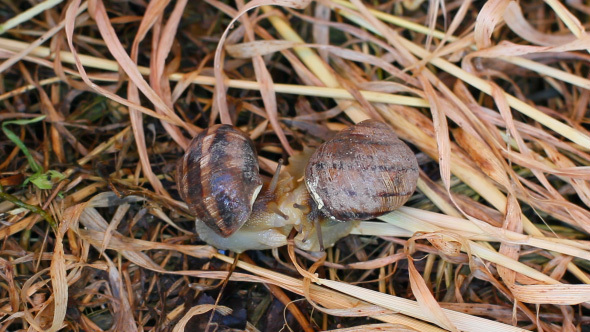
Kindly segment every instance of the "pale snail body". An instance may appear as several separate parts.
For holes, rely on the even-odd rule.
[[[315,251],[321,250],[313,218],[319,218],[322,229],[322,242],[325,247],[331,247],[339,239],[349,234],[356,223],[352,222],[345,223],[333,221],[323,216],[319,215],[303,181],[301,181],[302,171],[302,166],[297,166],[302,162],[306,163],[310,156],[312,151],[307,149],[290,158],[288,166],[283,167],[278,183],[273,193],[269,193],[266,185],[262,190],[254,206],[249,220],[235,233],[227,237],[223,237],[215,233],[204,223],[198,220],[196,222],[196,230],[202,240],[219,249],[225,249],[240,252],[247,250],[257,250],[277,248],[286,245],[289,234],[294,227],[298,232],[293,241],[297,247],[304,250]]]
[[[270,191],[267,183],[261,191],[257,178],[251,174],[254,169],[258,172],[258,165],[253,166],[250,161],[255,152],[251,143],[245,134],[236,133],[228,136],[240,141],[233,146],[241,146],[246,152],[224,153],[225,158],[238,159],[224,162],[219,158],[213,158],[217,163],[202,162],[210,145],[194,142],[209,136],[221,137],[215,133],[220,127],[212,127],[200,138],[195,138],[184,157],[179,161],[177,179],[181,195],[196,216],[196,230],[202,240],[219,249],[227,249],[239,252],[252,249],[266,249],[279,247],[287,244],[287,237],[294,227],[298,232],[294,239],[296,246],[305,250],[318,251],[321,247],[316,234],[315,221],[321,226],[323,246],[329,247],[342,237],[346,236],[356,224],[355,220],[369,219],[392,211],[405,203],[415,189],[418,176],[418,166],[414,154],[385,124],[372,120],[367,120],[343,130],[332,139],[322,144],[314,154],[308,149],[290,158],[289,165],[283,168],[275,189]],[[228,192],[220,195],[238,212],[233,216],[216,212],[220,204],[202,204],[206,200],[201,196],[190,196],[191,192],[201,195],[205,192],[217,192],[220,188],[209,188],[211,184],[228,183],[215,178],[219,174],[224,180],[228,172],[202,170],[200,166],[238,165],[229,172],[237,183],[230,186]],[[196,185],[193,181],[204,176],[187,174],[191,172],[208,173],[204,190],[193,189]],[[221,127],[222,131],[240,131],[234,127]],[[242,188],[246,193],[236,193],[235,188]],[[190,165],[193,160],[199,160],[199,166]],[[212,209],[213,211],[195,211],[194,209]],[[225,215],[226,220],[217,220],[221,215]],[[244,206],[234,206],[236,202]],[[191,151],[198,148],[199,152]],[[247,162],[240,160],[245,157]]]

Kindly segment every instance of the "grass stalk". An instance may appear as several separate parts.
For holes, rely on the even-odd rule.
[[[325,97],[348,100],[353,100],[354,98],[349,92],[344,89],[336,87],[323,87],[274,83],[274,91],[281,93],[320,97]],[[417,107],[429,107],[428,102],[422,98],[391,94],[372,91],[359,91],[368,101],[380,103],[392,103],[402,105]],[[117,72],[119,67],[116,61],[80,54],[80,58],[84,66],[108,71]],[[258,82],[254,81],[238,80],[233,79],[228,81],[228,86],[231,88],[254,90],[260,90],[260,86]],[[0,38],[0,45],[6,49],[15,52],[19,52],[28,47],[29,44],[9,39]],[[213,86],[215,83],[213,76],[207,76],[199,75],[194,78],[193,83],[195,84]],[[49,49],[45,47],[36,47],[29,54],[41,58],[52,57]],[[63,62],[73,64],[74,59],[71,53],[63,50],[60,55]],[[173,81],[179,81],[184,78],[184,74],[180,73],[173,73],[168,77]],[[146,76],[150,74],[150,69],[146,67],[140,66],[138,68],[141,73]],[[0,101],[15,95],[16,91],[12,91],[0,96]],[[27,88],[21,88],[17,90],[21,93],[31,90]],[[114,78],[104,78],[110,81]]]
[[[41,13],[57,5],[64,0],[46,0],[34,6],[12,18],[0,25],[0,35],[14,27],[18,25],[31,19]]]

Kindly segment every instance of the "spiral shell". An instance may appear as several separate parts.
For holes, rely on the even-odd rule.
[[[193,214],[219,235],[226,237],[237,231],[248,219],[252,211],[252,206],[262,186],[257,157],[253,142],[247,135],[232,125],[215,125],[197,135],[191,142],[185,154],[177,163],[177,183],[180,196],[188,205]]]
[[[419,172],[417,160],[414,154],[406,144],[399,139],[388,125],[374,120],[365,120],[338,133],[335,137],[321,145],[312,156],[306,168],[305,181],[308,190],[320,209],[333,218],[343,221],[370,219],[392,211],[403,205],[415,191]]]

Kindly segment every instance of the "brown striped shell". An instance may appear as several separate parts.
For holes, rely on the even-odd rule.
[[[419,172],[417,160],[414,154],[406,144],[400,140],[386,124],[373,120],[366,120],[339,132],[335,137],[320,146],[311,157],[306,169],[305,180],[308,190],[320,209],[333,218],[343,221],[370,219],[392,211],[403,205],[415,191]]]
[[[185,154],[177,163],[177,183],[180,196],[188,205],[192,213],[219,235],[226,237],[237,231],[248,219],[252,211],[252,206],[262,186],[257,157],[253,142],[245,133],[230,125],[215,125],[198,134],[191,142]]]

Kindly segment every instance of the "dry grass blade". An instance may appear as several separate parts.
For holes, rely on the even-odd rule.
[[[529,116],[573,141],[588,149],[590,148],[590,137],[586,134],[580,132],[550,117],[511,95],[506,95],[510,105],[527,116]],[[422,58],[429,58],[431,63],[449,73],[477,88],[487,94],[491,94],[492,88],[486,81],[471,74],[441,58],[435,57],[422,48],[412,43],[406,39],[396,37],[401,44],[408,50]],[[573,48],[583,48],[587,47],[585,40],[579,39],[571,43]],[[499,53],[494,56],[502,56],[506,55],[506,50],[504,49]],[[526,46],[516,45],[519,49],[526,48]],[[490,55],[488,48],[484,54]],[[360,21],[358,22],[366,25],[366,22]],[[366,27],[374,28],[371,24]],[[493,3],[502,3],[502,1],[497,1]],[[404,22],[397,22],[404,26]],[[548,51],[545,47],[543,51]]]
[[[338,312],[343,316],[354,316],[375,315],[374,318],[386,322],[394,324],[399,324],[420,331],[427,331],[438,332],[443,330],[422,321],[403,315],[393,313],[380,307],[368,305],[367,302],[359,301],[351,296],[340,296],[338,293],[323,287],[312,284],[309,290],[309,295],[312,300],[325,307],[325,310],[329,310],[333,312]],[[248,264],[240,261],[237,266],[254,274],[266,277],[268,281],[272,281],[284,288],[299,294],[303,294],[303,281],[272,271]],[[215,257],[227,262],[232,260],[228,257],[219,254]]]
[[[118,269],[109,258],[106,259],[108,266],[109,282],[112,294],[112,295],[116,300],[113,304],[116,312],[115,319],[114,329],[117,330],[134,332],[139,330],[131,309],[130,303],[123,285],[121,275]]]
[[[34,49],[49,39],[64,28],[66,21],[64,20],[57,25],[45,33],[33,43],[29,44],[29,46],[11,57],[0,64],[0,73],[4,72],[8,68],[15,64],[17,62],[22,59]],[[87,2],[85,2],[79,7],[77,15],[79,15],[84,12],[87,8]]]
[[[110,23],[103,2],[99,0],[94,2],[94,6],[92,9],[93,17],[97,23],[97,25],[111,53],[129,77],[147,97],[152,102],[159,108],[165,111],[166,114],[172,119],[178,120],[178,124],[185,125],[175,114],[173,110],[169,108],[166,104],[153,90],[144,79],[134,63],[125,51],[118,38],[116,33]],[[73,49],[73,45],[69,44],[72,51]],[[72,33],[71,31],[68,35]]]
[[[225,84],[222,72],[222,48],[223,48],[229,31],[233,26],[234,23],[249,10],[262,6],[275,5],[296,8],[305,8],[310,2],[310,0],[252,0],[240,10],[228,25],[221,37],[215,52],[214,61],[215,90],[213,107],[214,113],[218,112],[221,118],[221,122],[227,124],[232,124],[227,106],[225,89]],[[270,98],[267,94],[265,98]],[[259,70],[264,70],[263,68],[259,68]],[[268,104],[269,100],[267,99],[266,103]]]
[[[340,88],[331,88],[320,86],[308,86],[288,84],[274,84],[275,91],[281,93],[302,95],[306,96],[329,97],[340,99],[355,99],[352,95],[344,89]],[[391,103],[419,107],[428,107],[429,105],[427,101],[421,98],[385,93],[374,91],[361,90],[360,93],[369,101],[379,103]],[[99,69],[116,72],[119,68],[115,61],[108,60],[85,55],[77,55],[82,65]],[[227,80],[228,87],[251,90],[260,90],[260,84],[254,81],[236,80]],[[0,44],[9,49],[15,51],[20,51],[26,48],[28,44],[4,38],[0,38]],[[148,109],[132,103],[114,98],[123,104],[138,109],[143,113],[162,120],[173,123],[175,122],[165,117],[160,116]],[[214,78],[210,76],[198,75],[192,79],[192,84],[203,85],[214,85]],[[50,56],[50,49],[42,47],[36,47],[31,53],[39,57],[45,57]],[[63,61],[69,63],[77,62],[71,53],[62,51],[60,56]],[[186,75],[179,73],[173,73],[168,77],[174,81],[179,81],[184,79]],[[151,72],[149,68],[138,66],[140,72],[146,76]],[[15,91],[5,96],[0,96],[0,101],[4,99],[15,95],[19,91]],[[96,77],[106,81],[112,81],[114,78],[106,77]],[[33,88],[31,86],[26,88],[20,89],[21,94]],[[45,84],[54,83],[55,79],[46,82]]]
[[[363,326],[363,331],[372,332],[372,331],[379,332],[385,332],[390,331],[405,332],[416,331],[415,329],[411,329],[404,326],[400,324],[373,324],[371,325],[367,325]],[[352,328],[345,328],[329,330],[326,332],[351,332],[358,331],[357,327]]]
[[[559,2],[554,0],[546,0],[545,2],[554,10],[557,15],[565,24],[575,36],[579,38],[583,36],[585,30],[580,22],[571,12],[567,10],[565,6]]]
[[[281,143],[288,155],[293,155],[294,153],[282,128],[279,123],[276,98],[274,87],[271,76],[261,55],[255,55],[252,59],[257,81],[260,85],[262,97],[266,113],[270,122],[274,128]],[[242,23],[244,24],[247,36],[250,40],[254,40],[254,33],[249,19],[247,15],[243,15],[242,18]],[[240,7],[243,7],[243,3],[239,3]]]
[[[64,0],[45,0],[32,7],[16,16],[6,21],[0,25],[0,35],[20,24],[31,19],[37,15],[61,3]]]
[[[474,30],[474,40],[478,49],[484,49],[489,47],[492,45],[491,36],[495,29],[497,24],[501,22],[505,11],[510,2],[506,0],[493,0],[485,3],[478,15]]]
[[[216,310],[216,311],[226,315],[231,313],[231,309],[226,307],[221,306],[205,305],[201,305],[193,307],[187,311],[180,321],[177,323],[172,331],[175,332],[180,332],[185,331],[185,328],[189,321],[193,316],[200,315],[208,312],[212,310]]]
[[[549,128],[554,130],[569,139],[587,149],[590,149],[590,137],[587,135],[541,112],[515,97],[503,92],[508,102],[513,108],[530,117]],[[483,92],[490,95],[492,94],[492,86],[487,82],[440,58],[433,58],[431,63],[440,68],[479,89]],[[398,40],[406,47],[420,57],[427,57],[430,55],[425,50],[403,38]]]
[[[364,300],[404,314],[417,317],[423,320],[430,321],[430,317],[415,302],[374,291],[369,290],[359,287],[335,281],[322,279],[319,283],[333,289],[355,297],[364,299]],[[453,324],[455,324],[459,330],[466,331],[525,331],[522,329],[504,324],[480,318],[449,310],[443,309],[444,312]]]
[[[413,294],[415,295],[420,309],[427,314],[425,320],[432,322],[450,331],[459,331],[453,322],[448,317],[431,294],[429,289],[414,264],[411,257],[408,257],[408,266],[410,282]]]
[[[56,236],[56,243],[51,263],[51,267],[50,271],[53,290],[54,304],[54,311],[53,320],[50,327],[47,331],[52,332],[57,331],[63,328],[66,315],[68,300],[68,282],[66,276],[66,267],[64,255],[63,239],[67,225],[61,224]]]
[[[504,21],[510,28],[513,31],[522,38],[534,44],[546,46],[553,46],[568,42],[574,39],[574,36],[567,36],[561,35],[557,36],[552,34],[543,34],[533,27],[526,19],[523,14],[520,6],[515,2],[509,2],[504,13]]]

